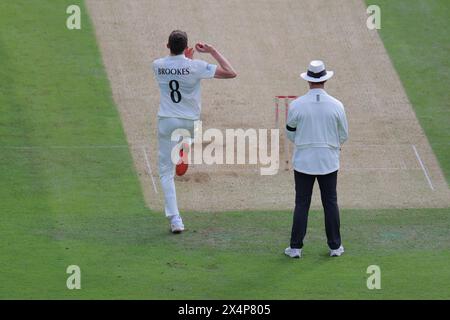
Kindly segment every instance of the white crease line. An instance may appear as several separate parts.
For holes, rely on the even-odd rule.
[[[144,155],[144,157],[148,171],[152,181],[153,186],[155,193],[158,193],[154,179],[152,172],[151,166],[147,155],[145,146],[142,146],[142,150]]]
[[[419,170],[421,169],[407,168],[396,168],[378,167],[364,167],[356,168],[358,167],[348,168],[344,167],[343,166],[342,171],[382,171],[406,171]]]
[[[412,147],[415,153],[416,157],[417,158],[427,180],[429,185],[432,190],[435,190],[428,173],[423,163],[415,146],[416,145],[412,145]]]

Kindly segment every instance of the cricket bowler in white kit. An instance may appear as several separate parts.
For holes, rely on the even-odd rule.
[[[198,52],[211,54],[213,58],[217,61],[218,65],[210,64],[204,61],[193,59],[194,49],[188,47],[188,38],[186,33],[177,29],[170,34],[167,47],[170,51],[170,55],[153,61],[153,71],[160,88],[160,102],[158,116],[159,166],[160,179],[165,199],[165,215],[170,220],[171,230],[175,234],[184,231],[184,225],[178,209],[174,179],[175,167],[183,174],[187,168],[187,163],[183,163],[182,158],[178,163],[172,159],[172,150],[179,147],[179,141],[172,141],[172,134],[175,130],[182,129],[189,131],[192,138],[194,137],[194,122],[200,120],[201,108],[201,91],[200,80],[205,79],[217,78],[222,79],[235,78],[237,75],[230,63],[211,45],[201,43],[197,43],[195,48]]]

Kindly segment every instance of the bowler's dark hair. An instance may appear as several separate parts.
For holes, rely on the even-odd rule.
[[[186,33],[186,32],[179,30],[175,30],[170,34],[168,42],[169,48],[172,54],[177,55],[182,54],[187,47],[188,43],[188,37]]]

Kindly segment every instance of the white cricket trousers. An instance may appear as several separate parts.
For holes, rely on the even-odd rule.
[[[194,120],[190,120],[177,118],[168,118],[162,117],[158,119],[158,131],[159,153],[159,171],[160,179],[165,199],[165,215],[168,217],[179,214],[176,195],[175,182],[174,184],[175,166],[178,161],[172,161],[172,150],[177,146],[177,156],[179,151],[179,143],[184,135],[179,135],[172,137],[173,132],[178,129],[182,129],[187,130],[192,138],[194,137]]]

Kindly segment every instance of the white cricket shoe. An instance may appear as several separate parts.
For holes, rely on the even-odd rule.
[[[294,249],[290,247],[289,247],[284,250],[285,255],[286,255],[292,258],[300,258],[302,254],[302,249]]]
[[[341,245],[338,249],[332,250],[334,249],[330,249],[330,257],[336,257],[341,256],[344,252],[344,247]]]
[[[182,220],[180,216],[179,215],[175,215],[168,218],[170,219],[171,231],[173,233],[180,233],[184,231],[184,225]]]

